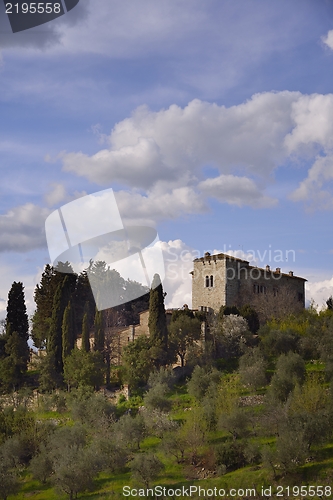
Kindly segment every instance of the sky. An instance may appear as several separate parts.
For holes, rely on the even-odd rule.
[[[191,279],[192,260],[207,251],[232,253],[262,267],[268,264],[307,279],[306,292],[307,305],[313,299],[320,308],[333,292],[333,243],[332,239],[333,175],[333,2],[328,0],[186,0],[80,0],[79,4],[67,14],[39,27],[12,34],[2,2],[0,6],[0,162],[0,319],[5,317],[7,295],[13,281],[24,282],[29,315],[34,311],[33,293],[45,264],[50,262],[45,233],[45,220],[54,210],[80,197],[112,187],[123,222],[157,228],[165,261],[166,275],[163,283],[168,307],[180,307],[185,303],[191,305]]]

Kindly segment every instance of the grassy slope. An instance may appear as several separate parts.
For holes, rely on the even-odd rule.
[[[207,479],[195,480],[186,478],[184,470],[174,459],[163,454],[158,447],[160,440],[155,437],[147,437],[141,444],[141,451],[151,450],[157,453],[158,457],[163,461],[165,468],[163,472],[155,483],[174,488],[188,485],[188,484],[199,485],[203,488],[223,488],[227,490],[231,488],[256,488],[259,492],[261,487],[275,484],[288,485],[313,485],[332,484],[333,474],[333,441],[321,447],[316,449],[316,460],[299,467],[295,473],[286,477],[279,477],[275,482],[270,472],[261,466],[248,466],[228,473],[220,477],[211,477]],[[77,495],[82,499],[124,498],[122,491],[123,486],[132,485],[129,469],[115,475],[102,473],[95,481],[95,491]],[[31,475],[24,473],[22,477],[22,487],[20,493],[14,496],[10,496],[7,500],[22,500],[30,498],[37,500],[61,500],[69,498],[65,495],[61,495],[48,485],[44,485],[32,479]],[[169,397],[173,403],[172,417],[177,420],[186,420],[190,410],[194,403],[193,399],[187,394],[185,386],[178,386]],[[69,414],[61,414],[54,412],[38,413],[38,418],[51,418],[61,420],[63,425],[72,425]],[[214,443],[222,441],[226,438],[226,433],[219,431],[209,433],[209,442]],[[317,364],[307,363],[307,371],[321,371],[324,366]],[[253,438],[252,440],[264,444],[273,440],[265,438]]]

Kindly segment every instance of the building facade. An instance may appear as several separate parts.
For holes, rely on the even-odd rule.
[[[234,306],[241,307],[248,304],[259,310],[265,308],[271,312],[278,308],[287,312],[292,312],[305,308],[305,278],[294,276],[293,272],[283,273],[279,267],[272,271],[268,265],[265,269],[252,266],[247,261],[222,253],[213,256],[208,252],[202,257],[194,260],[194,268],[192,272],[192,309],[208,308],[217,313],[221,306]]]

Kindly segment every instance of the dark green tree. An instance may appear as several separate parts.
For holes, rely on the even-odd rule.
[[[88,315],[88,311],[86,311],[83,316],[82,327],[82,350],[86,352],[90,351],[90,340],[89,342],[90,335],[89,322]]]
[[[63,317],[62,326],[62,362],[64,363],[65,358],[70,354],[74,347],[75,342],[74,333],[74,326],[73,311],[70,300],[65,309]]]
[[[14,282],[9,292],[8,297],[6,321],[5,348],[5,358],[2,368],[2,381],[8,386],[12,386],[17,387],[23,380],[29,359],[29,348],[27,343],[29,335],[29,327],[26,309],[23,284],[20,282]]]
[[[54,297],[52,315],[48,343],[47,347],[48,353],[54,355],[55,369],[57,373],[61,373],[63,370],[63,361],[62,357],[63,353],[62,344],[62,328],[64,312],[68,304],[70,296],[70,285],[67,275],[64,280],[59,283]]]
[[[253,308],[249,305],[245,305],[240,308],[239,314],[247,320],[249,327],[250,332],[254,334],[256,334],[260,326],[259,318],[257,313],[254,308]]]
[[[333,298],[331,295],[327,301],[326,300],[327,309],[331,311],[333,310]]]
[[[98,352],[85,352],[82,350],[75,348],[68,357],[65,358],[64,367],[64,378],[69,388],[87,387],[92,389],[96,389],[100,387],[104,381],[105,367],[101,354]]]
[[[126,346],[123,350],[122,360],[125,373],[125,377],[129,385],[133,388],[144,385],[147,383],[150,374],[154,368],[150,352],[151,344],[150,339],[142,335]]]
[[[100,352],[100,353],[104,353],[105,345],[105,333],[103,317],[103,312],[96,309],[94,325],[95,334],[94,345],[94,350]]]
[[[27,314],[26,309],[23,283],[19,282],[14,282],[10,290],[8,295],[8,299],[6,321],[6,331],[9,336],[12,332],[16,331],[21,339],[27,342],[28,338],[28,331],[29,327]]]
[[[132,473],[132,477],[139,482],[145,485],[146,488],[149,488],[151,481],[155,479],[162,470],[163,470],[164,466],[157,456],[149,452],[149,453],[140,454],[136,454],[130,465]]]
[[[37,348],[42,348],[46,346],[48,342],[48,338],[52,321],[53,307],[54,298],[58,287],[64,280],[67,277],[70,289],[70,294],[73,295],[75,291],[77,277],[69,263],[60,263],[55,267],[48,265],[45,268],[40,283],[36,287],[34,297],[36,305],[36,310],[32,319],[32,337]]]
[[[167,359],[168,333],[165,310],[164,301],[165,294],[163,293],[163,289],[159,275],[155,274],[154,276],[150,293],[149,306],[149,320],[148,324],[149,328],[151,343],[156,352],[154,354],[155,362],[157,366],[164,364]]]
[[[173,320],[173,317],[169,326],[170,336],[170,350],[173,351],[174,350],[179,357],[181,361],[181,366],[183,367],[185,363],[185,358],[188,351],[190,347],[200,340],[201,332],[201,323],[196,317],[191,317],[185,313],[184,314],[178,315],[177,319]]]

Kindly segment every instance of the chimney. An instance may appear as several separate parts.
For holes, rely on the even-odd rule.
[[[293,276],[293,271],[289,271],[289,276],[293,277],[291,276]]]
[[[281,268],[276,268],[276,273],[280,274],[281,272]]]
[[[266,265],[266,271],[269,272],[270,272],[270,266],[268,265]]]

